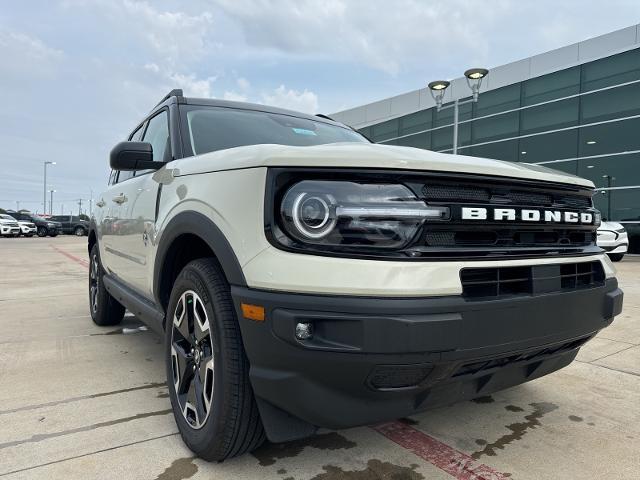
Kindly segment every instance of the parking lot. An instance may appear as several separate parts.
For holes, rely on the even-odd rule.
[[[330,480],[477,478],[545,479],[550,478],[640,478],[640,420],[640,257],[628,257],[618,265],[620,286],[625,290],[625,308],[614,324],[582,349],[576,362],[561,371],[528,384],[391,423],[336,432],[324,431],[314,438],[282,445],[266,445],[253,454],[214,465],[194,458],[178,436],[167,393],[160,338],[130,315],[120,327],[97,328],[88,315],[86,238],[69,237],[0,239],[0,477],[17,478],[229,479]]]

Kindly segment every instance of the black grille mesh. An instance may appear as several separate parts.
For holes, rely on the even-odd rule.
[[[542,294],[600,286],[604,284],[604,269],[599,261],[585,262],[550,265],[539,265],[519,267],[475,268],[462,269],[460,275],[463,291],[463,296],[470,299],[485,299],[489,297],[499,297],[515,295],[529,295]]]

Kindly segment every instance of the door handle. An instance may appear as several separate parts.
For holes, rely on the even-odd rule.
[[[125,194],[122,193],[112,198],[113,202],[118,203],[116,204],[121,204],[127,201],[127,198]]]
[[[101,208],[105,206],[105,204],[104,200],[100,199],[102,200],[100,200],[96,202],[96,206]]]

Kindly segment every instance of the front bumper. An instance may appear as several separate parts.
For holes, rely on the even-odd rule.
[[[269,438],[273,441],[290,440],[305,428],[280,428],[286,419],[313,427],[343,428],[399,418],[436,406],[489,393],[536,378],[566,366],[573,360],[580,346],[612,321],[621,310],[623,293],[611,277],[601,286],[582,290],[481,301],[469,301],[460,296],[429,298],[391,298],[290,294],[232,287],[232,293],[250,365],[250,376]],[[265,306],[266,318],[263,322],[251,321],[242,317],[241,303]],[[294,337],[297,322],[314,323],[314,337],[301,342]]]
[[[19,235],[20,233],[20,228],[11,226],[11,227],[7,226],[4,226],[0,227],[0,234],[3,235]]]

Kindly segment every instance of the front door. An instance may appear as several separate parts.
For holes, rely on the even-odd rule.
[[[153,267],[147,264],[155,234],[155,214],[158,195],[159,183],[154,175],[154,170],[137,171],[134,177],[123,184],[122,193],[125,197],[121,207],[120,215],[122,226],[120,233],[117,238],[118,255],[123,266],[117,274],[125,283],[147,297],[150,293],[152,283],[149,277]],[[167,110],[163,110],[149,119],[142,141],[152,144],[154,161],[164,162],[172,159],[169,132],[169,120]]]

